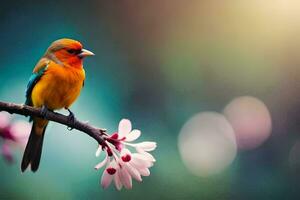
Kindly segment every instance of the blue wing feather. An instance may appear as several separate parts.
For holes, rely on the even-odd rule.
[[[43,75],[47,67],[47,64],[46,66],[42,68],[37,72],[32,74],[27,85],[26,94],[26,99],[25,104],[31,106],[32,106],[32,102],[31,95],[33,89],[36,84],[40,79]]]

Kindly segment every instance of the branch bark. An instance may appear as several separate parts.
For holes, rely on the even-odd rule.
[[[35,108],[27,105],[23,105],[5,102],[0,102],[0,111],[6,111],[10,113],[11,114],[17,114],[26,116],[30,116],[44,118],[50,121],[52,121],[65,125],[70,128],[78,130],[87,134],[91,137],[95,139],[99,144],[102,144],[105,140],[103,137],[106,131],[105,129],[101,129],[90,125],[86,123],[79,121],[75,119],[74,123],[69,120],[68,116],[66,116],[56,112],[49,111],[46,116],[42,116],[41,108]]]

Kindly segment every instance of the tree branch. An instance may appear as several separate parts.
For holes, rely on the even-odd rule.
[[[38,117],[42,118],[59,123],[78,130],[87,134],[91,137],[95,139],[99,144],[101,144],[106,140],[102,137],[105,133],[106,131],[107,130],[94,127],[86,123],[79,121],[75,119],[74,123],[69,120],[68,116],[66,116],[56,112],[49,111],[46,116],[43,116],[43,115],[40,108],[35,108],[30,106],[11,103],[3,102],[0,101],[0,111],[6,111],[10,113],[11,114],[17,114],[27,116]]]

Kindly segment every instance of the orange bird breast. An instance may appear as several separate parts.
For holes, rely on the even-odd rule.
[[[53,62],[50,62],[46,70],[41,78],[34,87],[31,94],[32,102],[34,107],[42,107],[44,104],[48,109],[53,110],[64,108],[69,108],[73,102],[77,99],[83,86],[83,84],[85,77],[85,72],[83,68],[84,67],[76,68],[68,66],[62,66]]]

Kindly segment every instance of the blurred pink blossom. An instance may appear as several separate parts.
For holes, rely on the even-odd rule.
[[[13,154],[12,147],[17,146],[15,147],[20,147],[24,149],[30,133],[31,127],[29,123],[25,121],[19,121],[13,122],[12,123],[10,114],[9,114],[5,112],[0,112],[0,133],[1,149],[0,151],[4,158],[7,162],[12,163],[13,161]]]
[[[103,188],[107,188],[113,180],[116,188],[120,191],[123,186],[127,189],[132,189],[132,178],[136,179],[137,181],[141,182],[142,180],[141,176],[149,176],[150,174],[149,168],[152,167],[155,161],[154,157],[148,152],[153,151],[156,147],[156,142],[129,143],[139,138],[141,132],[136,129],[132,130],[132,126],[130,121],[126,119],[122,119],[119,124],[118,132],[111,135],[107,135],[106,140],[102,145],[100,145],[96,152],[96,156],[99,156],[102,151],[106,153],[104,160],[95,166],[96,171],[97,170],[105,166],[105,170],[103,172],[101,180],[101,184]],[[132,153],[127,147],[133,148],[136,152]]]

